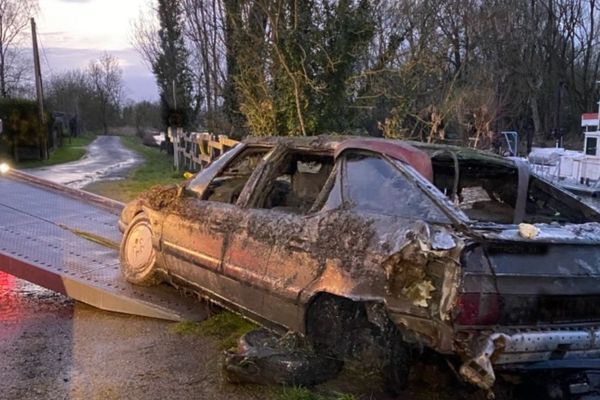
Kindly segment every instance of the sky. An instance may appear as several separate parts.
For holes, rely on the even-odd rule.
[[[126,96],[136,101],[143,100],[158,100],[158,95],[154,77],[141,58],[134,49],[131,43],[131,27],[141,10],[147,8],[148,0],[39,0],[40,12],[36,18],[40,48],[41,65],[45,76],[79,68],[86,68],[92,59],[98,59],[105,50],[117,58],[123,71],[123,76],[126,89]]]

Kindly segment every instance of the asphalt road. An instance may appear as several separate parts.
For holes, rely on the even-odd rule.
[[[98,136],[88,147],[86,155],[80,160],[68,163],[53,166],[31,169],[28,172],[38,177],[76,188],[81,188],[90,183],[102,180],[117,179],[123,177],[129,170],[142,161],[138,154],[124,147],[119,136]]]

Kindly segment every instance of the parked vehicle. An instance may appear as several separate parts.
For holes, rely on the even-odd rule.
[[[210,299],[272,329],[297,331],[308,335],[317,349],[342,357],[350,351],[352,341],[366,330],[391,345],[387,362],[399,385],[405,380],[410,362],[410,349],[426,347],[459,361],[462,378],[484,389],[493,388],[496,372],[530,368],[567,369],[599,368],[600,359],[600,215],[577,198],[537,176],[533,176],[524,162],[470,149],[456,147],[356,137],[321,137],[313,138],[251,138],[232,149],[181,187],[157,188],[126,205],[119,224],[124,233],[121,249],[122,272],[131,283],[147,285],[164,281],[193,288]]]

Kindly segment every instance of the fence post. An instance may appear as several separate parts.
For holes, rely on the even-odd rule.
[[[174,168],[179,171],[179,145],[176,131],[172,128],[174,127],[169,126],[167,129],[167,134],[173,146]]]

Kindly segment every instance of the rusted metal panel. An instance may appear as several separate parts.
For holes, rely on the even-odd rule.
[[[342,142],[339,146],[336,147],[335,154],[336,158],[345,151],[349,149],[367,150],[377,153],[383,154],[401,161],[405,162],[410,165],[423,176],[431,182],[433,179],[433,171],[430,158],[426,153],[406,143],[400,141],[396,141],[375,139],[358,139],[354,138]]]

